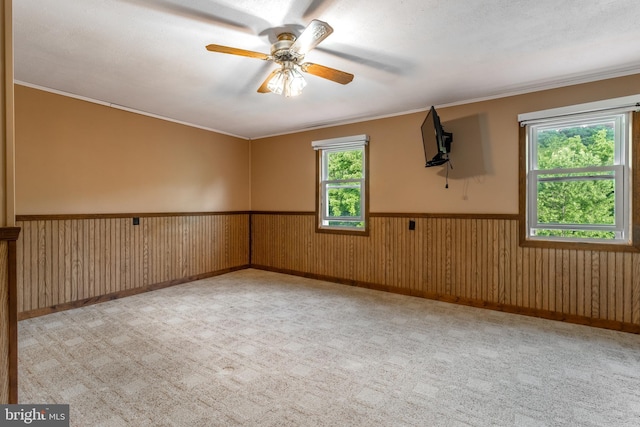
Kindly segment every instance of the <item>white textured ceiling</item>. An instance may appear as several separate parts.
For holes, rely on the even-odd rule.
[[[88,98],[242,137],[253,138],[425,109],[432,105],[442,105],[640,72],[640,0],[187,0],[13,0],[16,82]],[[353,82],[345,86],[307,74],[307,86],[301,96],[293,98],[255,92],[276,64],[258,59],[208,52],[204,47],[211,43],[268,53],[272,40],[284,27],[298,34],[313,18],[328,22],[335,31],[304,59],[354,74]]]

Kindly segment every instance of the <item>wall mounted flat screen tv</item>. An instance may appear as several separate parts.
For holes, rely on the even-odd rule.
[[[432,105],[421,127],[424,151],[425,155],[425,167],[431,167],[441,165],[449,162],[449,155],[451,148],[451,143],[453,140],[453,133],[445,132],[442,126],[438,114]]]

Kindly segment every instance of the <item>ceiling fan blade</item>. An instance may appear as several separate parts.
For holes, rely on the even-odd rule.
[[[206,45],[206,49],[210,51],[215,52],[237,55],[242,56],[255,58],[265,60],[270,60],[271,56],[263,53],[225,46],[213,44]]]
[[[330,7],[336,0],[311,0],[305,11],[301,14],[303,18],[307,18],[313,16],[321,16],[323,11]]]
[[[344,85],[349,83],[353,80],[354,76],[353,74],[347,73],[339,70],[324,66],[316,64],[310,63],[304,63],[299,66],[304,72],[320,77],[339,83]]]
[[[271,92],[268,88],[267,86],[272,77],[278,72],[278,68],[277,70],[272,71],[269,75],[264,81],[257,91],[259,93],[269,93]]]
[[[314,19],[305,29],[299,37],[298,37],[290,48],[290,51],[303,55],[307,53],[321,42],[333,32],[333,28],[325,22]]]
[[[208,0],[118,0],[157,11],[163,13],[167,13],[185,18],[199,21],[208,24],[214,24],[250,34],[257,34],[262,28],[266,28],[270,26],[269,22],[255,15],[244,12],[233,6],[225,6],[219,2],[214,2]]]
[[[254,30],[246,22],[253,22],[249,19],[254,17],[247,14],[240,16],[241,12],[237,11],[230,7],[225,7],[221,5],[211,5],[202,0],[189,1],[190,5],[183,5],[174,0],[120,0],[136,5],[159,11],[160,12],[180,16],[189,19],[197,20],[209,24],[213,23],[236,30],[254,34]],[[260,18],[254,18],[255,20]]]

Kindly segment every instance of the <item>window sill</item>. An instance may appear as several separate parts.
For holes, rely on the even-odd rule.
[[[576,242],[562,241],[521,239],[519,243],[520,247],[553,249],[570,250],[599,251],[610,252],[623,252],[640,253],[640,241],[633,244],[617,243],[604,243],[582,242]]]
[[[369,228],[361,229],[356,229],[334,228],[316,226],[316,233],[334,234],[341,235],[364,236],[369,236]]]

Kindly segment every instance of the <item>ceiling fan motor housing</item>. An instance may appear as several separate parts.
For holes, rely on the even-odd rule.
[[[297,38],[291,33],[283,33],[278,35],[278,40],[271,47],[271,55],[276,63],[296,62],[303,59],[304,55],[292,52],[290,48],[293,44]]]

